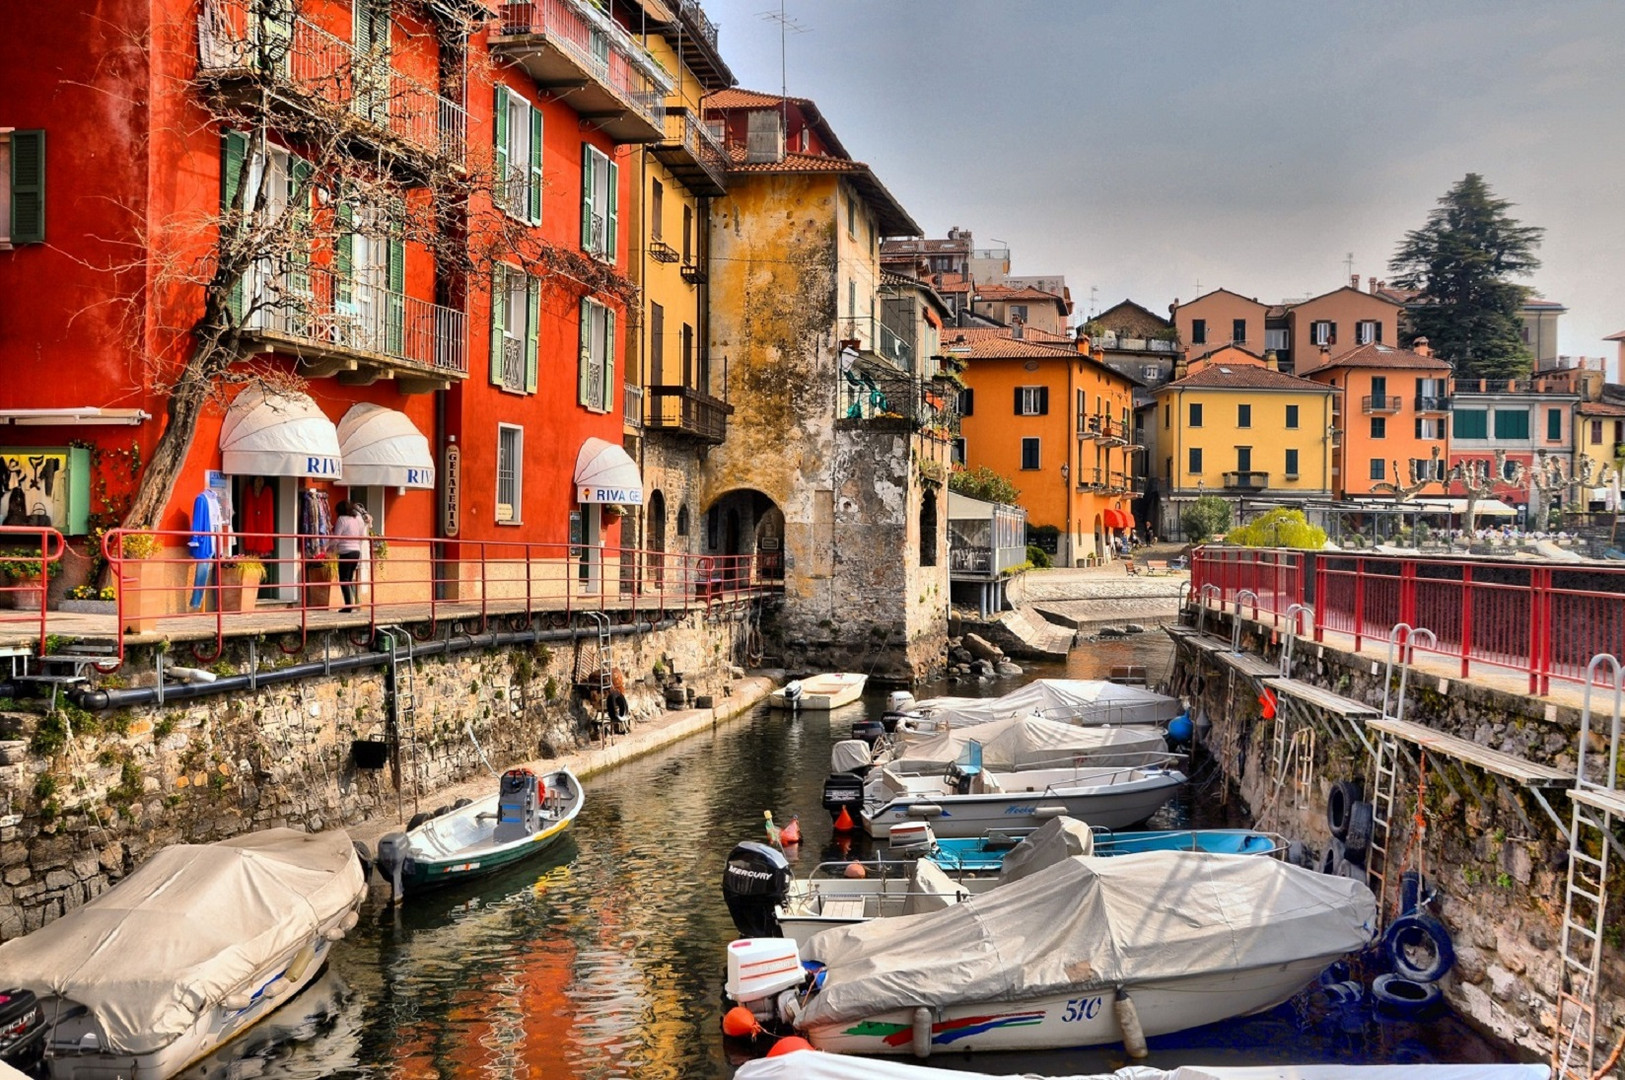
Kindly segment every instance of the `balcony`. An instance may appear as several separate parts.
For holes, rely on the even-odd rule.
[[[303,375],[314,378],[335,376],[345,384],[364,385],[389,377],[404,394],[444,389],[454,380],[466,378],[468,370],[468,331],[466,313],[396,292],[358,278],[341,276],[320,268],[300,265],[274,270],[256,267],[243,281],[242,340],[290,353],[304,360]],[[517,389],[524,389],[525,374],[522,356],[516,366]]]
[[[669,264],[676,262],[680,259],[680,255],[675,248],[659,239],[653,239],[648,244],[647,251],[650,258],[657,262]]]
[[[1269,485],[1269,473],[1256,471],[1234,471],[1222,473],[1222,480],[1224,488],[1228,490],[1265,490]]]
[[[893,369],[867,352],[843,372],[838,416],[841,420],[893,422],[895,429],[946,441],[958,436],[961,419],[955,408],[955,395],[938,382]]]
[[[643,425],[644,392],[642,387],[626,383],[623,388],[624,392],[623,421],[626,427],[632,429],[640,429]]]
[[[1394,414],[1399,412],[1402,406],[1402,398],[1398,396],[1367,396],[1362,397],[1362,412],[1367,415],[1375,415]]]
[[[704,263],[697,262],[685,262],[682,266],[680,271],[682,279],[690,285],[698,285],[707,283],[709,279],[708,271]]]
[[[269,100],[330,121],[339,130],[360,130],[364,138],[387,150],[401,149],[461,166],[466,156],[467,110],[431,87],[392,68],[388,52],[360,50],[300,16],[268,14],[263,0],[206,0],[199,12],[199,78],[242,102],[257,102],[265,90]]]
[[[1415,411],[1420,413],[1437,412],[1449,412],[1453,406],[1452,399],[1448,396],[1424,395],[1417,395],[1414,402]]]
[[[1088,416],[1080,414],[1077,418],[1077,430],[1076,435],[1078,439],[1086,441],[1098,438],[1101,432],[1102,418],[1098,416]]]
[[[686,107],[677,106],[666,108],[664,139],[654,147],[654,154],[694,194],[709,196],[720,196],[726,193],[726,154],[721,144],[704,120]]]
[[[727,417],[733,413],[732,405],[689,387],[665,385],[645,387],[646,409],[642,425],[647,429],[670,432],[713,444],[722,442],[726,434]]]
[[[872,354],[881,358],[900,370],[912,371],[914,364],[914,350],[912,345],[883,323],[868,316],[837,319],[837,330],[841,341],[856,348],[859,352]]]
[[[652,143],[666,138],[664,98],[673,90],[672,77],[601,8],[590,0],[511,0],[500,5],[500,33],[490,39],[491,51],[519,63],[540,87],[569,95],[564,99],[582,117],[620,143]]]

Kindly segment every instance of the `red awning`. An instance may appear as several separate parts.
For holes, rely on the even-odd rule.
[[[1108,508],[1103,511],[1103,520],[1106,527],[1111,528],[1123,528],[1123,512],[1112,508]]]
[[[1135,527],[1135,520],[1131,511],[1127,510],[1119,511],[1123,520],[1122,528],[1132,531]]]

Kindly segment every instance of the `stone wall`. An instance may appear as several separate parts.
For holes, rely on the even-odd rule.
[[[1439,894],[1435,912],[1452,932],[1459,962],[1443,982],[1446,998],[1465,1018],[1490,1034],[1543,1056],[1551,1051],[1559,983],[1558,952],[1566,883],[1567,841],[1531,795],[1513,791],[1516,806],[1481,772],[1453,773],[1448,783],[1432,768],[1423,789],[1414,765],[1401,764],[1395,819],[1395,871],[1420,865]],[[1274,829],[1321,852],[1330,842],[1325,800],[1333,782],[1347,779],[1371,784],[1371,762],[1365,749],[1323,730],[1317,733],[1314,777],[1305,806],[1294,806],[1293,784],[1277,789],[1271,752],[1274,721],[1262,719],[1257,685],[1185,643],[1177,642],[1176,689],[1189,693],[1202,675],[1201,693],[1193,700],[1193,716],[1204,712],[1212,725],[1204,746],[1237,787],[1261,827]],[[1410,674],[1404,718],[1506,753],[1565,770],[1574,770],[1581,717],[1576,709],[1414,669]],[[1293,677],[1379,708],[1383,702],[1385,667],[1380,661],[1301,641],[1294,650]],[[1609,1042],[1625,1012],[1625,966],[1620,929],[1625,911],[1625,877],[1616,854],[1610,880],[1611,903],[1598,1012],[1599,1042]],[[1271,628],[1244,619],[1243,649],[1278,661],[1280,644]],[[1410,836],[1420,790],[1427,828],[1420,844]],[[1547,796],[1567,828],[1572,808],[1558,789]],[[1229,638],[1229,617],[1208,615],[1208,631]],[[1607,751],[1594,735],[1593,751]],[[1398,673],[1390,689],[1397,700]]]
[[[594,738],[588,710],[574,689],[575,647],[569,641],[528,644],[420,659],[415,668],[416,722],[400,732],[400,786],[391,771],[356,769],[350,743],[385,731],[385,668],[373,667],[185,701],[92,713],[69,706],[50,716],[30,708],[36,702],[4,702],[0,714],[6,740],[0,746],[0,941],[25,933],[100,894],[157,848],[176,842],[207,842],[278,825],[316,830],[378,819],[400,821],[438,805],[436,791],[486,772],[479,746],[495,768],[560,756]],[[668,629],[614,638],[614,662],[626,675],[634,721],[646,721],[662,711],[674,675],[701,694],[724,692],[749,624],[719,610]],[[155,658],[137,653],[116,674],[99,679],[104,690],[151,684]],[[238,641],[211,669],[224,676],[245,670],[245,645]],[[335,662],[358,652],[337,634],[330,643]],[[319,643],[309,655],[285,660],[300,664],[322,656]]]

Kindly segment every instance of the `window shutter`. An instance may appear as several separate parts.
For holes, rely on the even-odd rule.
[[[1374,332],[1373,336],[1375,343],[1381,344],[1383,340],[1382,322],[1379,320],[1374,323]]]
[[[960,393],[961,401],[961,415],[966,417],[973,415],[974,409],[974,388],[966,388]]]
[[[614,391],[616,379],[616,315],[614,310],[606,307],[603,312],[605,327],[604,341],[605,341],[601,406],[606,413],[612,411],[614,404]]]
[[[1419,439],[1423,438],[1423,421],[1419,416],[1415,421],[1415,438]]]
[[[221,184],[222,218],[236,200],[243,180],[247,155],[247,141],[243,134],[228,130],[223,138]],[[244,283],[240,274],[230,285],[225,302],[234,324],[241,322],[244,308]],[[17,197],[13,192],[12,243],[20,243],[17,233]],[[19,133],[13,132],[13,173],[15,177],[17,163],[17,151],[16,138]]]
[[[341,196],[336,213],[336,219],[341,228],[335,241],[335,253],[334,262],[336,299],[347,304],[353,300],[354,246],[355,235],[350,226],[354,218],[353,207]]]
[[[1337,340],[1337,324],[1334,322],[1328,322],[1328,344],[1335,344]]]
[[[309,294],[310,282],[307,266],[310,260],[311,228],[311,179],[314,167],[308,162],[297,157],[292,159],[287,181],[288,210],[295,235],[291,239],[289,248],[290,286],[301,295]]]
[[[495,159],[494,194],[500,206],[505,210],[511,204],[507,190],[509,149],[508,142],[508,95],[506,89],[499,85],[494,88],[494,145]]]
[[[502,385],[503,379],[504,333],[506,292],[505,271],[502,264],[496,264],[493,268],[491,302],[490,378],[493,385]]]
[[[1019,386],[1014,389],[1014,405],[1013,403],[1014,415],[1018,416],[1023,415],[1023,389]]]
[[[527,287],[527,314],[525,348],[525,386],[527,393],[535,393],[538,388],[539,338],[540,308],[540,279],[529,275]]]
[[[543,131],[543,121],[541,112],[533,107],[529,109],[530,123],[529,199],[530,219],[532,223],[540,223],[542,219]]]
[[[582,209],[581,246],[583,250],[592,251],[592,220],[594,216],[594,163],[593,156],[595,152],[589,144],[583,143],[581,155],[582,167]]]
[[[617,262],[618,242],[618,165],[612,161],[605,161],[607,173],[605,221],[603,254],[606,260],[612,263]]]
[[[580,306],[580,346],[578,364],[578,404],[588,407],[591,403],[589,376],[591,364],[591,327],[593,315],[593,302],[583,297]]]
[[[1048,386],[1038,388],[1039,392],[1038,415],[1047,415],[1049,410],[1048,407]]]
[[[387,314],[386,335],[387,350],[393,355],[400,356],[405,352],[404,332],[405,328],[404,297],[405,282],[404,265],[404,240],[393,235],[388,241],[387,260],[387,292],[385,300]]]

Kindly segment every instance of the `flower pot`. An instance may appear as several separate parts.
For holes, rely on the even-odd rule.
[[[257,564],[239,565],[225,563],[221,565],[220,606],[221,611],[251,611],[256,608],[258,589],[264,574],[263,566]]]
[[[41,610],[46,590],[46,579],[41,575],[15,575],[7,577],[6,582],[16,610],[37,611]]]
[[[168,613],[174,590],[168,586],[166,571],[169,565],[159,560],[129,560],[121,563],[119,583],[119,604],[123,619],[123,631],[129,633],[142,633],[155,631],[162,616]]]
[[[326,608],[332,606],[332,584],[336,576],[336,567],[325,560],[304,563],[304,585],[306,606],[312,608]]]

